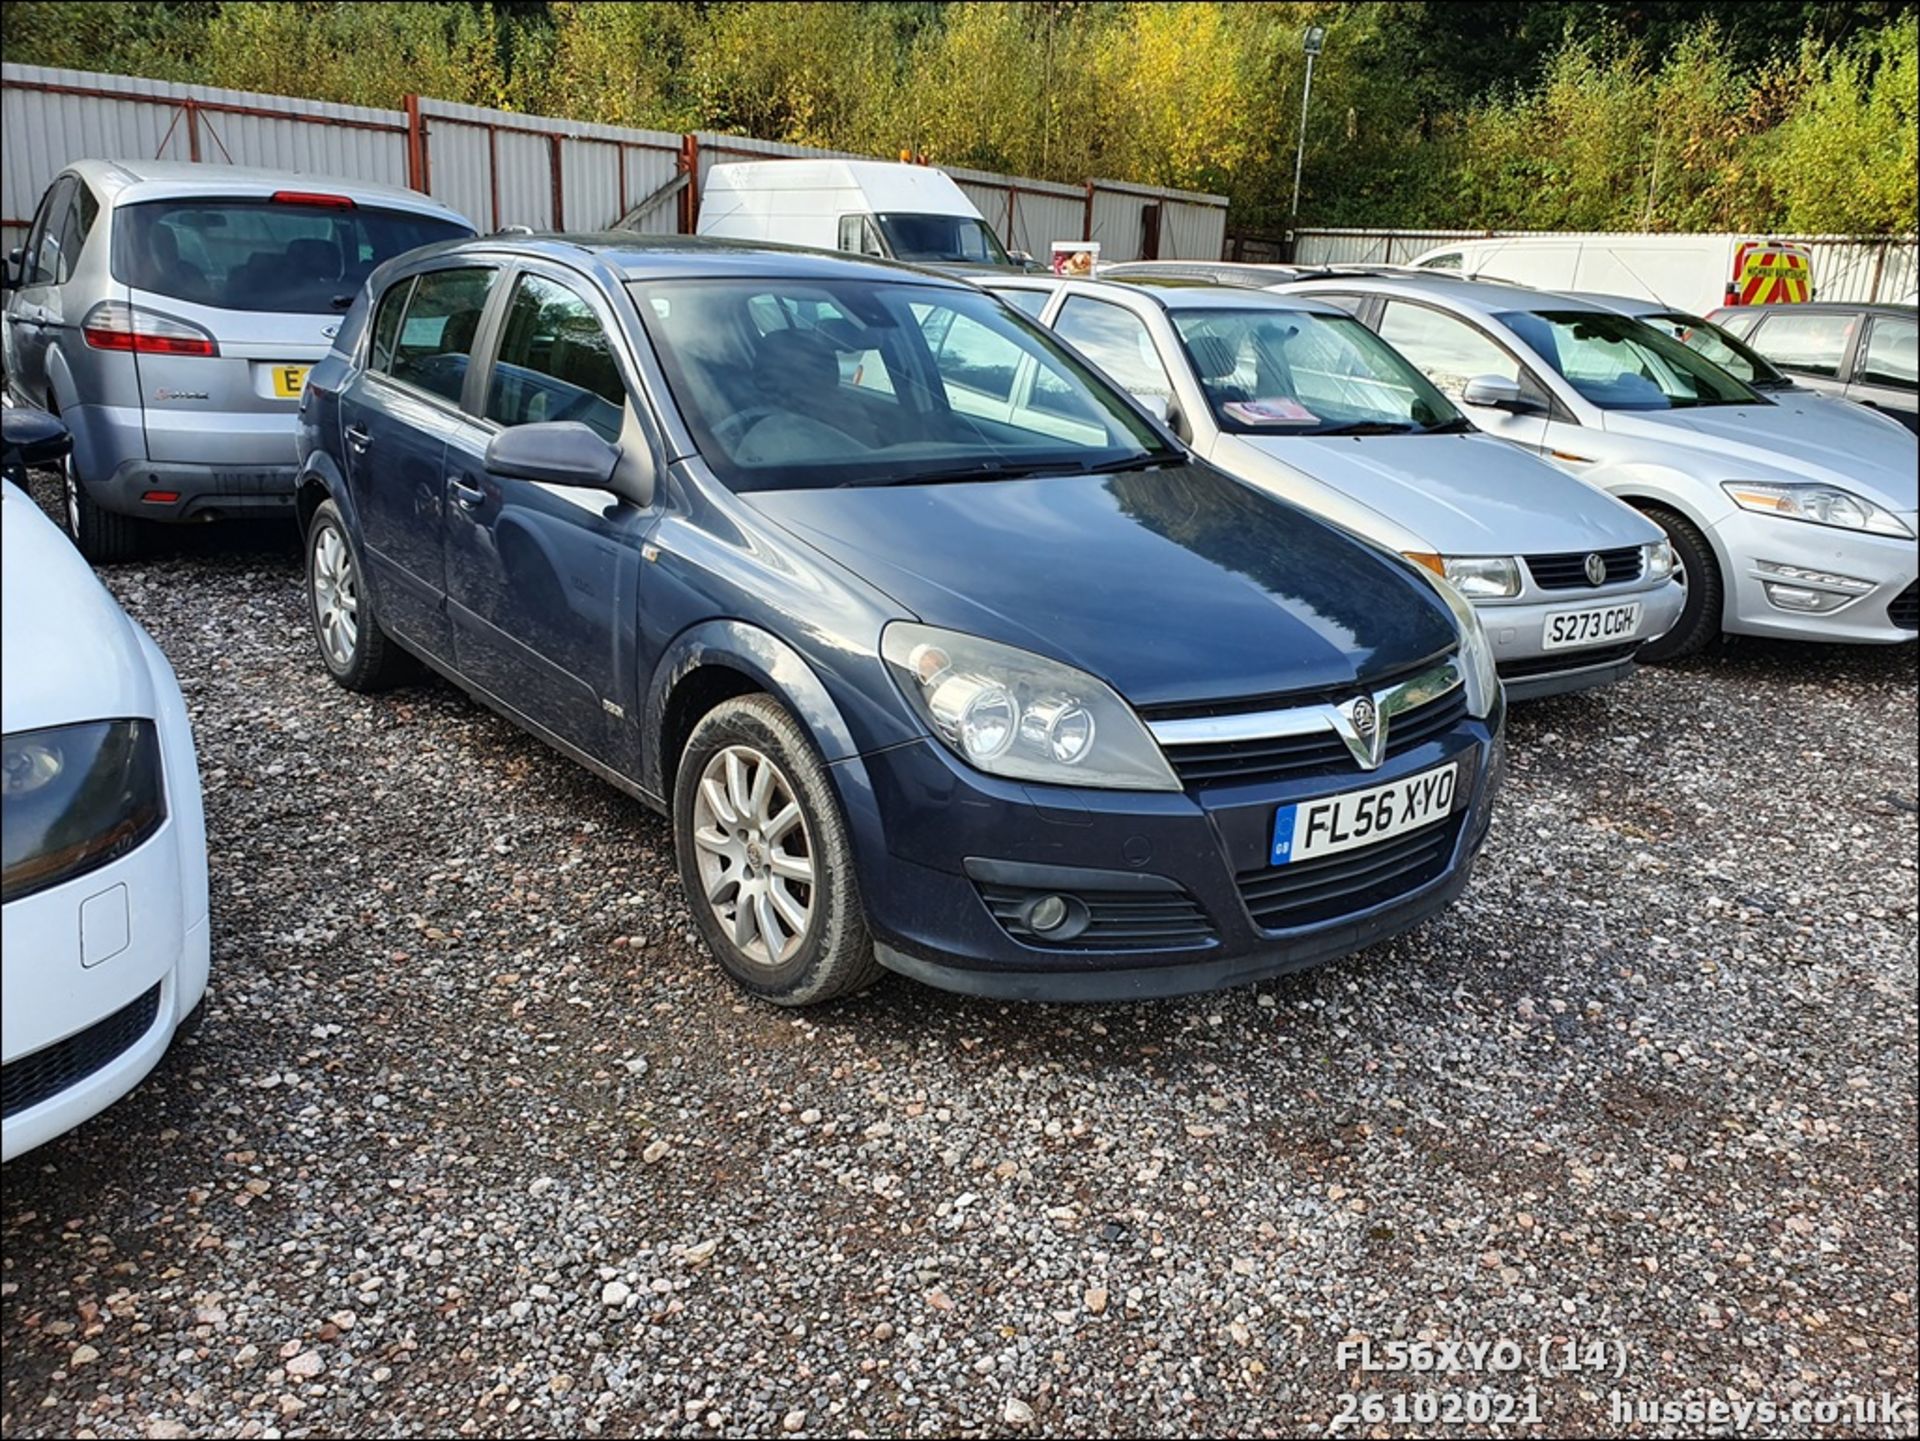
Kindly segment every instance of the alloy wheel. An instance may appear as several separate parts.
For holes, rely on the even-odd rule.
[[[357,582],[352,555],[339,531],[331,525],[324,525],[314,538],[312,585],[315,621],[321,643],[332,666],[343,671],[353,663],[359,640]]]
[[[804,944],[812,926],[816,892],[814,850],[808,826],[792,784],[771,758],[749,745],[734,744],[717,752],[703,768],[693,806],[693,833],[702,891],[723,932],[744,957],[756,965],[775,967],[787,960]]]

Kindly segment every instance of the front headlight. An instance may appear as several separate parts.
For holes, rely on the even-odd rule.
[[[1050,659],[988,640],[908,622],[894,622],[883,631],[880,650],[901,689],[930,730],[960,758],[986,773],[1012,778],[1083,787],[1178,791],[1182,787],[1144,725],[1121,698],[1098,679]]]
[[[1737,505],[1746,510],[1838,528],[1909,538],[1913,533],[1897,516],[1868,500],[1838,488],[1820,484],[1785,484],[1739,481],[1722,482],[1724,490]]]
[[[1514,557],[1472,557],[1442,556],[1429,553],[1407,552],[1407,557],[1432,573],[1443,577],[1468,599],[1503,599],[1518,595],[1523,585],[1518,562]]]
[[[1460,658],[1470,715],[1479,719],[1488,718],[1502,692],[1491,645],[1476,609],[1450,583],[1428,571],[1425,577],[1447,605],[1456,620],[1461,635]]]
[[[1670,542],[1661,540],[1643,546],[1644,574],[1647,579],[1659,581],[1670,578],[1678,568],[1677,557]]]
[[[151,720],[115,720],[22,732],[5,736],[0,785],[4,864],[0,876],[0,899],[10,902],[109,864],[151,837],[167,817],[157,732]]]

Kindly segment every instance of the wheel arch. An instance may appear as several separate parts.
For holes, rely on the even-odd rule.
[[[828,765],[855,757],[859,751],[845,718],[815,671],[793,647],[767,630],[740,620],[713,620],[698,624],[674,639],[655,668],[645,703],[644,733],[651,744],[644,746],[642,785],[670,803],[679,756],[698,719],[727,698],[754,692],[770,694],[797,717]]]

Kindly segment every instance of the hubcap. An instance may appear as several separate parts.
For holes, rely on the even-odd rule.
[[[811,926],[815,896],[815,867],[809,829],[790,781],[770,758],[747,745],[732,745],[714,755],[703,770],[693,803],[693,839],[697,849],[697,866],[706,901],[734,947],[752,963],[770,968],[786,960],[804,943]]]
[[[321,645],[335,669],[343,669],[352,664],[356,652],[358,631],[356,578],[351,554],[337,529],[329,525],[322,528],[315,539],[312,560],[312,586],[315,623]]]

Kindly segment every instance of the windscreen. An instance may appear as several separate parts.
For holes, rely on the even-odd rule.
[[[979,218],[938,214],[894,213],[875,215],[874,219],[885,238],[891,258],[912,262],[965,262],[1002,265],[1010,263],[1003,247],[990,229]]]
[[[241,311],[316,314],[345,311],[371,271],[383,261],[424,244],[471,236],[468,227],[434,216],[360,206],[317,205],[260,200],[192,198],[145,202],[122,207],[114,213],[113,276],[131,287],[190,303]]]
[[[1178,455],[1134,408],[1060,343],[1019,318],[986,293],[969,288],[812,279],[762,278],[639,282],[630,287],[681,414],[708,464],[725,485],[740,491],[1010,478],[1019,475],[1079,473],[1178,459]]]
[[[1303,311],[1262,308],[1180,309],[1170,312],[1217,423],[1230,433],[1268,435],[1324,434],[1340,431],[1420,431],[1463,426],[1461,415],[1423,374],[1354,318]]]
[[[1783,388],[1792,384],[1787,377],[1737,336],[1699,317],[1678,311],[1649,314],[1640,318],[1669,334],[1725,371],[1758,389]]]
[[[1632,318],[1608,312],[1510,312],[1497,318],[1570,383],[1584,398],[1603,409],[1652,410],[1765,403],[1749,386],[1662,330]]]

